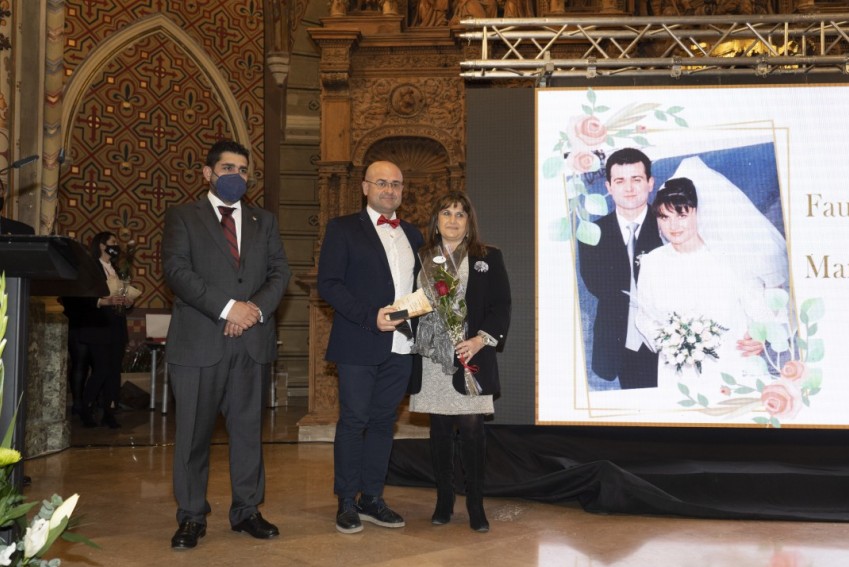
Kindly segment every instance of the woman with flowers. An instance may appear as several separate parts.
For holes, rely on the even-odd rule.
[[[659,352],[658,383],[660,398],[678,400],[683,391],[712,405],[727,396],[722,372],[742,379],[750,370],[745,358],[761,353],[762,345],[751,340],[747,333],[748,321],[769,316],[763,297],[763,286],[736,273],[726,258],[705,242],[700,231],[699,201],[696,188],[690,179],[682,177],[667,180],[652,204],[652,213],[656,216],[659,228],[667,244],[641,257],[638,302],[637,326],[649,344]],[[733,216],[736,211],[728,209],[725,214]],[[750,243],[742,242],[738,246],[745,247]]]
[[[65,315],[69,318],[69,336],[68,340],[71,363],[70,377],[74,411],[78,413],[84,426],[93,427],[98,425],[93,415],[93,405],[100,398],[103,405],[101,424],[114,428],[120,427],[112,411],[118,402],[123,358],[128,338],[127,321],[124,309],[132,305],[132,301],[127,295],[114,294],[99,298],[79,297],[62,297]],[[117,236],[110,232],[100,232],[94,236],[90,245],[90,253],[103,270],[103,279],[117,281],[119,277],[114,264],[120,253]],[[91,366],[91,374],[86,382],[89,365]],[[113,284],[112,288],[118,289],[121,285]]]
[[[486,455],[484,416],[494,412],[493,399],[500,391],[496,352],[503,347],[510,321],[511,299],[508,278],[501,251],[480,241],[475,211],[467,195],[459,192],[451,192],[436,200],[429,222],[425,244],[419,252],[422,267],[418,277],[418,286],[424,290],[434,309],[418,322],[415,350],[418,354],[411,383],[410,411],[430,414],[430,442],[433,466],[437,487],[437,501],[431,522],[436,525],[448,523],[453,513],[454,497],[453,485],[455,444],[457,440],[466,483],[466,503],[471,528],[482,533],[489,530],[482,499]]]

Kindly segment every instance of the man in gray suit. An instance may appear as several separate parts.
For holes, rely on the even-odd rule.
[[[202,172],[210,191],[196,202],[174,207],[166,212],[163,245],[163,260],[166,281],[176,296],[167,341],[166,355],[176,406],[176,431],[173,470],[173,481],[179,528],[170,541],[173,549],[193,548],[206,532],[206,515],[211,511],[207,498],[210,441],[219,411],[224,416],[230,442],[230,471],[232,498],[229,519],[232,529],[264,540],[279,535],[277,527],[263,519],[257,508],[264,498],[265,478],[261,442],[262,382],[277,354],[275,312],[291,275],[281,241],[276,217],[268,211],[243,203],[248,173],[249,151],[234,141],[222,140],[211,147]]]

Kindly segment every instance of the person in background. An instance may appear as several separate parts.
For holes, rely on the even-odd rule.
[[[100,424],[113,428],[121,427],[112,412],[119,402],[121,373],[125,349],[128,342],[127,319],[124,311],[132,305],[132,300],[125,295],[114,294],[99,298],[79,297],[63,297],[64,312],[69,321],[69,332],[68,345],[71,365],[70,376],[72,399],[72,410],[78,414],[84,426],[95,427],[98,423],[95,417],[96,403],[102,404],[102,414]],[[118,276],[112,262],[120,253],[117,237],[112,232],[100,232],[93,237],[90,246],[90,253],[101,267],[106,280],[117,280]],[[113,284],[109,289],[119,289],[119,285]],[[90,364],[91,374],[86,381]]]
[[[7,190],[5,185],[0,179],[0,235],[34,235],[35,231],[34,228],[27,224],[7,218],[1,215],[5,202],[7,194]]]
[[[318,292],[335,311],[325,359],[337,365],[340,413],[336,428],[334,447],[334,491],[338,498],[336,530],[348,534],[362,531],[362,520],[387,528],[399,528],[405,525],[403,518],[386,505],[383,495],[398,407],[408,386],[413,364],[411,330],[405,319],[390,320],[387,315],[396,310],[388,305],[412,292],[419,265],[415,252],[423,242],[422,234],[413,225],[397,218],[395,212],[401,204],[404,185],[402,171],[392,162],[378,161],[369,165],[361,185],[368,204],[360,212],[332,219],[327,225],[321,248],[318,270]]]
[[[453,513],[455,444],[459,440],[459,451],[466,481],[466,504],[471,529],[480,532],[490,531],[483,505],[483,491],[486,457],[485,415],[494,414],[493,399],[500,391],[496,351],[503,348],[510,322],[511,296],[508,277],[501,251],[481,242],[475,211],[467,194],[451,191],[436,201],[428,226],[427,240],[418,253],[422,266],[417,283],[425,292],[435,310],[421,317],[418,324],[415,351],[421,355],[421,364],[416,364],[411,385],[410,411],[430,414],[430,443],[434,475],[437,487],[437,504],[431,520],[436,526],[448,523]],[[440,302],[449,309],[440,309]]]

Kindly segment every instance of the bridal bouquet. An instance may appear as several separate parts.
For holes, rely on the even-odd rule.
[[[699,374],[702,370],[702,363],[708,356],[715,359],[719,358],[717,350],[721,344],[721,334],[728,329],[721,326],[717,322],[702,316],[694,317],[685,317],[674,311],[654,338],[655,345],[658,351],[663,357],[666,364],[675,364],[678,373],[685,366],[694,366]]]

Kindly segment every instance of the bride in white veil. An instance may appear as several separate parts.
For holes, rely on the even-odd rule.
[[[770,316],[764,300],[764,289],[786,286],[788,281],[786,245],[781,234],[752,203],[745,194],[725,177],[709,168],[697,157],[683,160],[673,176],[659,191],[653,208],[667,244],[643,256],[640,261],[637,326],[647,344],[660,351],[658,373],[658,395],[669,404],[698,404],[703,406],[720,402],[728,393],[723,375],[741,377],[747,374],[752,367],[739,347],[748,340],[748,322]],[[691,361],[675,364],[674,355],[683,351],[658,339],[659,335],[676,326],[669,321],[675,316],[684,321],[699,319],[713,321],[723,329],[714,356],[707,356],[696,364]]]
[[[757,281],[764,288],[788,287],[788,266],[786,242],[779,230],[762,214],[742,190],[721,174],[710,168],[698,157],[691,157],[683,160],[671,178],[689,178],[696,187],[698,199],[698,212],[699,234],[712,251],[722,257],[742,279]]]

